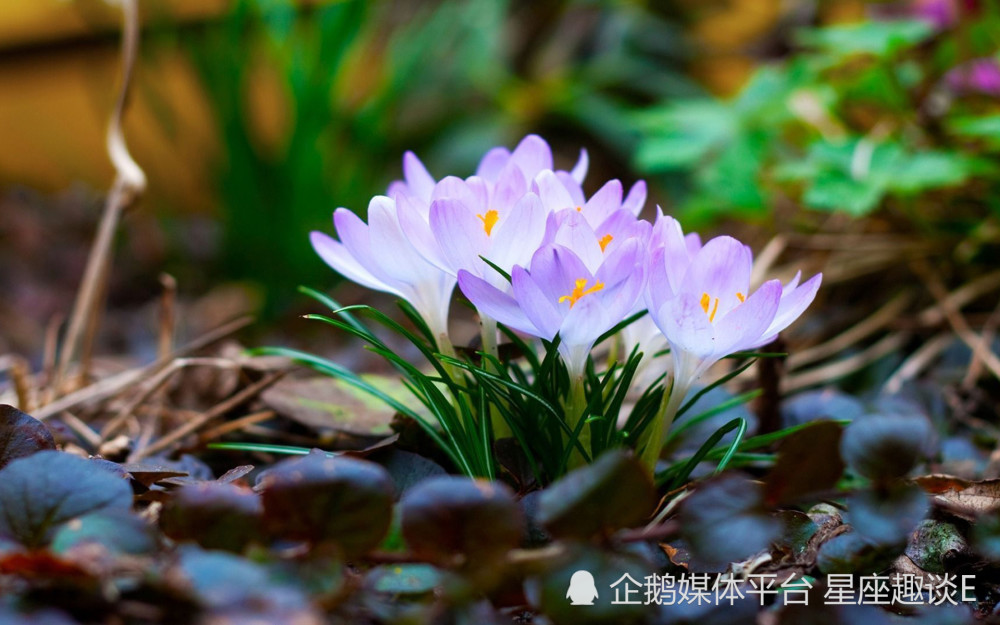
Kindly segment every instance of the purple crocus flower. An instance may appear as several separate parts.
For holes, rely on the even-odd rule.
[[[550,341],[560,335],[559,352],[574,378],[582,376],[588,355],[598,337],[620,322],[638,299],[644,280],[641,260],[643,251],[638,240],[631,239],[606,256],[596,270],[592,270],[573,250],[558,244],[545,245],[533,255],[528,270],[518,265],[513,268],[510,294],[467,271],[459,272],[458,280],[461,290],[472,303],[485,314],[515,330]]]
[[[945,81],[949,88],[956,92],[963,93],[977,93],[1000,98],[1000,61],[991,57],[974,60],[951,69],[945,76]]]
[[[456,278],[426,260],[411,243],[399,222],[396,202],[389,197],[377,196],[369,204],[367,225],[353,211],[339,207],[334,214],[334,222],[340,241],[336,240],[323,232],[313,231],[310,236],[313,247],[325,262],[348,279],[372,289],[393,294],[409,302],[419,313],[437,339],[441,350],[451,349],[447,331],[447,322],[451,296],[456,282]]]
[[[637,181],[623,200],[623,187],[620,181],[612,180],[603,185],[589,200],[585,199],[582,189],[572,188],[553,171],[542,171],[533,179],[533,189],[539,196],[548,212],[554,212],[571,209],[581,213],[595,229],[617,211],[623,210],[637,216],[644,206],[647,194],[645,181]]]
[[[670,345],[673,362],[673,385],[669,397],[649,432],[643,457],[650,468],[654,467],[674,416],[689,389],[713,363],[733,353],[759,347],[773,340],[779,332],[795,321],[813,300],[821,282],[821,273],[800,285],[798,275],[784,287],[778,280],[769,280],[751,293],[752,253],[750,248],[731,237],[723,236],[711,240],[694,254],[679,245],[673,228],[673,245],[668,243],[653,253],[647,290],[647,301],[651,315]]]
[[[548,143],[537,135],[531,134],[524,137],[512,152],[505,147],[494,147],[485,154],[477,167],[475,178],[489,187],[501,182],[503,172],[510,167],[515,167],[525,181],[532,181],[541,171],[553,171],[553,160],[552,151]],[[390,184],[387,195],[393,197],[403,194],[428,208],[434,197],[443,197],[440,190],[435,189],[437,182],[420,160],[413,152],[408,151],[404,154],[403,163],[404,179]],[[589,165],[589,159],[586,150],[581,150],[579,160],[570,172],[560,171],[553,172],[556,177],[567,185],[572,192],[580,189]]]

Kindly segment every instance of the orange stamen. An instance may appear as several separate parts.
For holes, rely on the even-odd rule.
[[[476,216],[483,222],[484,230],[488,236],[490,236],[493,228],[499,220],[499,213],[495,210],[489,210],[483,215],[481,214]]]
[[[719,298],[713,298],[712,299],[706,291],[702,296],[700,303],[703,310],[709,317],[710,322],[714,322],[714,318],[717,312],[719,304]],[[711,312],[708,311],[711,305]],[[714,299],[714,305],[711,304]]]
[[[736,296],[740,302],[741,303],[745,302],[745,297],[741,292],[737,292],[736,295]]]
[[[602,252],[606,250],[607,245],[613,240],[613,236],[611,234],[607,234],[601,238],[599,242]]]
[[[579,279],[575,281],[575,286],[571,294],[560,297],[558,301],[562,303],[569,300],[571,309],[579,299],[586,295],[600,291],[604,288],[604,284],[600,282],[595,282],[595,285],[588,289],[585,289],[588,280],[584,279]]]

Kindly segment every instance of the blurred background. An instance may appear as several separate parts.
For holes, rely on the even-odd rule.
[[[933,258],[951,285],[995,265],[998,202],[996,158],[1000,145],[1000,11],[987,0],[862,0],[447,1],[142,0],[143,40],[124,131],[134,156],[149,178],[148,192],[123,222],[111,284],[105,348],[151,355],[161,271],[177,278],[189,335],[247,309],[261,316],[256,338],[310,344],[331,333],[293,319],[313,306],[295,291],[300,283],[330,290],[338,279],[313,253],[306,237],[312,228],[332,231],[331,212],[342,205],[363,213],[369,198],[399,176],[402,152],[414,149],[435,175],[470,175],[480,155],[493,144],[514,145],[525,133],[537,132],[554,144],[558,165],[569,166],[583,145],[591,154],[590,192],[607,178],[647,179],[655,204],[708,234],[723,226],[747,237],[758,251],[780,233],[786,255],[808,250],[807,270],[830,269],[831,258],[842,258],[825,290],[834,298],[841,279],[846,299],[859,300],[900,281],[889,269],[912,257]],[[0,350],[38,356],[48,324],[68,312],[113,172],[104,147],[104,134],[118,85],[120,9],[100,0],[8,0],[0,15]],[[338,296],[345,302],[368,296],[347,289]],[[843,237],[823,247],[824,234]]]

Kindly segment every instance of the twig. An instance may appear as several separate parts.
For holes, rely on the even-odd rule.
[[[122,215],[142,194],[146,186],[146,176],[129,154],[122,131],[122,118],[125,111],[139,42],[139,23],[138,0],[121,0],[123,12],[122,63],[121,85],[111,118],[107,135],[107,150],[116,172],[114,181],[106,201],[95,241],[90,253],[71,316],[66,336],[51,385],[55,397],[62,395],[62,383],[69,367],[80,349],[83,332],[91,325],[95,312],[100,305],[101,286],[110,263],[113,239]]]
[[[918,375],[926,366],[952,343],[954,338],[952,332],[944,332],[927,341],[904,361],[889,378],[883,386],[884,393],[892,395],[900,391],[904,383]]]
[[[164,436],[145,449],[135,451],[129,456],[128,462],[137,462],[149,456],[172,446],[186,436],[201,428],[207,423],[255,397],[262,391],[276,382],[285,375],[284,370],[269,375],[255,383],[243,389],[234,395]]]
[[[909,337],[908,333],[901,332],[888,335],[865,350],[845,359],[840,360],[787,377],[782,387],[782,393],[787,394],[805,388],[839,379],[855,372],[901,347]]]
[[[991,348],[995,338],[998,324],[1000,324],[1000,302],[999,302],[981,329],[981,336],[983,344],[989,349]],[[965,376],[961,385],[966,392],[970,391],[975,385],[982,372],[983,362],[974,351]]]
[[[179,358],[174,360],[165,368],[159,371],[139,393],[123,406],[115,416],[105,424],[101,431],[101,438],[107,439],[114,435],[117,431],[135,411],[137,407],[150,398],[154,393],[163,388],[174,374],[186,368],[196,366],[209,366],[221,368],[240,368],[239,364],[227,359],[217,358]]]
[[[83,439],[93,452],[97,452],[102,442],[101,437],[87,424],[81,420],[75,415],[67,411],[63,411],[58,418]]]
[[[1000,360],[989,348],[982,338],[973,331],[957,308],[949,302],[947,290],[941,280],[928,264],[921,262],[913,265],[915,271],[925,279],[925,283],[928,289],[937,301],[945,318],[960,339],[964,342],[992,373],[996,377],[1000,380]]]
[[[199,436],[199,443],[203,444],[214,439],[219,438],[229,433],[241,430],[247,426],[253,425],[273,419],[276,415],[275,411],[266,410],[242,417],[218,426],[203,433]]]
[[[907,293],[903,293],[894,298],[873,314],[863,321],[852,326],[840,334],[825,342],[792,355],[788,359],[788,369],[791,371],[840,353],[889,325],[905,310],[912,300],[912,296]]]
[[[201,349],[249,325],[252,321],[252,317],[240,317],[213,330],[177,350],[167,359],[159,360],[140,368],[129,370],[101,380],[58,399],[38,409],[33,416],[37,419],[42,420],[89,401],[100,401],[115,395],[140,382],[169,364],[176,358]]]
[[[163,272],[159,278],[164,290],[161,298],[159,334],[158,339],[158,358],[164,358],[172,351],[174,336],[177,283],[175,278],[169,274]]]

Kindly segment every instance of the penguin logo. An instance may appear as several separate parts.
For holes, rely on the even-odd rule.
[[[598,598],[598,595],[593,575],[589,572],[585,570],[578,570],[572,575],[568,589],[566,594],[566,598],[571,600],[571,605],[593,605],[594,600]]]

